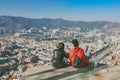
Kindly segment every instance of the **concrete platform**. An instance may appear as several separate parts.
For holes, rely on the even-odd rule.
[[[59,69],[56,69],[54,68],[50,65],[47,66],[33,67],[26,69],[28,70],[24,73],[24,77],[20,80],[120,80],[120,75],[119,77],[120,71],[120,65],[113,67],[106,68],[97,70],[91,70],[86,68],[82,68],[78,69],[72,67],[68,67]]]

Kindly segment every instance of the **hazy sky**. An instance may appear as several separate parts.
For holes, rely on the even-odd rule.
[[[94,21],[105,20],[109,21],[120,22],[120,0],[0,0],[0,16],[2,15],[19,16],[27,17],[32,18],[61,18],[69,20],[82,21]]]

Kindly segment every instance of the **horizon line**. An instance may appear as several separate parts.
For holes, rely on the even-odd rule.
[[[90,22],[100,22],[98,21],[102,22],[103,21],[116,23],[120,23],[120,22],[111,21],[105,20],[90,20],[92,21],[88,20],[89,21],[81,20],[73,20],[61,18],[59,17],[60,18],[56,18],[44,17],[39,18],[38,16],[38,18],[34,17],[30,17],[20,16],[15,15],[17,16],[9,15],[0,15],[0,17],[4,16],[13,17],[19,17],[31,19],[60,19],[70,21],[77,21]]]

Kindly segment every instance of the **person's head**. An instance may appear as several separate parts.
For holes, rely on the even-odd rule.
[[[57,47],[62,50],[64,50],[64,43],[60,42]]]
[[[77,39],[73,39],[72,42],[74,46],[75,47],[79,47],[79,43]]]

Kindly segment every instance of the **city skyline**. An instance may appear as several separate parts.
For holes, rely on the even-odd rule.
[[[31,18],[53,18],[51,19],[62,18],[67,20],[78,21],[100,21],[102,20],[107,21],[120,22],[120,10],[119,12],[120,4],[120,0],[1,0],[0,3],[0,16],[4,15],[15,16],[19,16]]]

